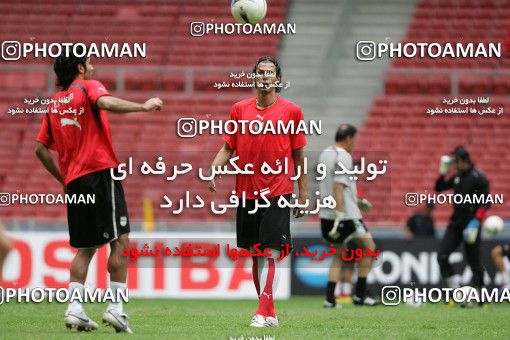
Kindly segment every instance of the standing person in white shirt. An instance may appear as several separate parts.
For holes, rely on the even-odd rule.
[[[341,259],[341,252],[348,244],[350,249],[358,248],[375,250],[375,244],[372,237],[363,222],[360,208],[369,210],[369,203],[365,200],[358,200],[356,185],[356,181],[347,174],[335,174],[335,170],[340,169],[338,164],[341,163],[345,169],[353,170],[353,160],[351,154],[356,142],[357,129],[353,126],[348,124],[341,124],[337,131],[335,138],[335,144],[325,149],[320,155],[319,162],[325,165],[327,175],[320,183],[321,198],[331,195],[336,201],[336,209],[322,208],[320,214],[322,236],[326,241],[334,244],[337,249],[338,256],[334,257],[330,267],[324,307],[336,307],[336,302],[334,294],[335,287],[338,280],[338,275]],[[358,266],[358,277],[352,298],[354,305],[368,305],[373,306],[379,303],[367,293],[366,280],[371,268],[372,257],[363,257]]]

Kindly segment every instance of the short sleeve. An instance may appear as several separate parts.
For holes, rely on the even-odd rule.
[[[353,168],[353,162],[352,158],[348,152],[344,150],[340,151],[338,151],[338,154],[336,160],[335,167],[335,171],[341,169],[341,167],[337,163],[341,163],[345,169],[350,170],[354,169]],[[349,174],[335,174],[334,178],[334,182],[337,183],[341,183],[347,186],[351,184],[352,180],[349,178]]]
[[[86,83],[86,87],[89,101],[90,101],[93,106],[95,106],[98,99],[103,96],[110,96],[111,94],[109,93],[101,82],[95,80],[91,80]]]
[[[42,122],[40,130],[38,136],[36,140],[44,145],[49,148],[52,146],[53,142],[53,137],[50,128],[48,115],[45,115]]]
[[[303,147],[307,145],[305,134],[302,130],[301,132],[300,132],[296,134],[291,134],[290,139],[291,137],[291,147],[292,151]],[[304,121],[304,116],[302,110],[297,106],[292,110],[291,117],[291,118],[294,122],[294,127],[298,127],[300,122]]]
[[[234,150],[236,149],[237,143],[237,133],[233,134],[230,134],[224,133],[223,136],[224,141]],[[237,106],[233,105],[230,112],[228,119],[230,121],[237,121],[238,119],[238,113]]]

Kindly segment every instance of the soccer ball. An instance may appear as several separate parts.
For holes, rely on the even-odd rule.
[[[502,218],[498,216],[493,215],[488,217],[487,217],[483,223],[483,227],[487,234],[493,236],[497,234],[503,230],[504,228],[504,222]]]
[[[265,17],[267,9],[267,5],[265,0],[232,0],[231,7],[231,12],[235,20],[239,23],[245,24],[247,23],[252,24],[256,24],[262,20]]]
[[[469,299],[470,297],[473,298],[478,297],[480,298],[477,291],[476,292],[476,288],[469,286],[464,286],[462,287],[458,288],[464,292],[458,294],[457,299],[464,297],[465,299],[464,301],[460,302],[460,307],[467,308],[472,307],[476,305],[476,301],[473,301],[473,299]]]
[[[418,308],[422,307],[424,306],[424,302],[422,298],[420,297],[415,296],[413,291],[413,293],[412,296],[410,298],[406,300],[406,304],[411,307]]]

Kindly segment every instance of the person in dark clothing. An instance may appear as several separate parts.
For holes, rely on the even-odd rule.
[[[481,262],[481,225],[487,210],[490,206],[489,199],[485,199],[481,202],[472,200],[473,197],[489,197],[489,182],[484,173],[475,168],[468,151],[463,146],[458,146],[451,152],[451,159],[447,156],[441,157],[440,168],[440,176],[434,185],[437,192],[453,189],[454,195],[453,213],[450,218],[446,231],[440,244],[437,258],[442,276],[449,288],[458,288],[458,284],[454,279],[454,271],[448,259],[450,254],[463,242],[467,261],[473,273],[473,286],[479,289],[483,286],[483,266]],[[455,166],[456,170],[455,174],[449,178],[445,178],[451,164]]]
[[[436,238],[433,216],[432,216],[435,206],[433,203],[428,203],[422,210],[415,213],[409,217],[406,224],[407,228],[406,230],[406,234],[409,239],[412,239],[417,237],[422,238]]]

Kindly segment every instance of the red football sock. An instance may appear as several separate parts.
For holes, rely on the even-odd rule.
[[[275,283],[277,282],[276,277],[277,272],[276,267],[276,262],[274,258],[264,258],[264,266],[260,280],[261,286],[263,289],[259,297],[259,305],[256,313],[264,316],[265,317],[270,316],[275,317],[276,313],[274,307],[273,295],[276,290]]]

